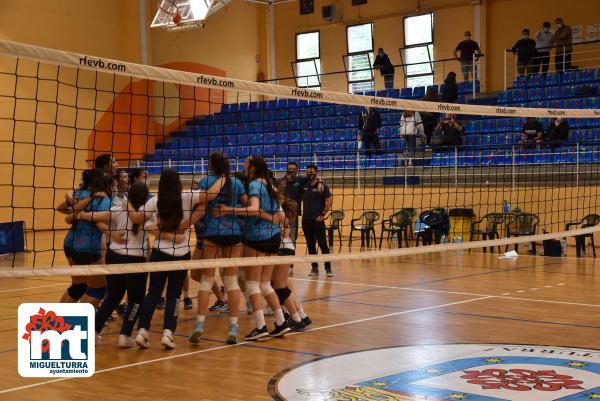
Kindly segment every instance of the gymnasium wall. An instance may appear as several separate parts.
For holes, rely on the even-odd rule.
[[[416,14],[417,1],[381,0],[369,0],[367,5],[351,7],[351,0],[315,0],[315,14],[299,16],[299,6],[296,1],[276,6],[277,77],[293,77],[290,61],[295,60],[295,33],[321,31],[321,69],[323,73],[344,70],[342,55],[347,53],[346,26],[368,22],[374,22],[374,48],[384,47],[394,64],[400,64],[399,48],[403,46],[403,17]],[[539,0],[481,0],[479,18],[481,22],[480,45],[486,56],[484,72],[488,90],[501,90],[503,86],[503,61],[504,49],[509,48],[521,37],[521,29],[528,27],[536,33],[545,19],[554,23],[555,17],[562,16],[568,25],[600,23],[600,2],[596,0],[574,0],[570,2]],[[463,0],[422,0],[420,13],[434,12],[434,59],[444,59],[453,57],[453,50],[462,39],[465,29],[475,34],[475,2]],[[323,78],[323,90],[347,91],[345,74]],[[436,82],[440,83],[449,70],[461,71],[456,61],[441,64],[436,71]],[[338,19],[332,22],[324,21],[321,17],[321,6],[335,4]],[[396,87],[402,87],[404,82],[397,68],[396,75]],[[384,84],[378,75],[375,87],[382,88]],[[293,86],[292,80],[281,83]]]

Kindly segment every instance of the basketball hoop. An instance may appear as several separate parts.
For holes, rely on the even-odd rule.
[[[166,0],[166,3],[168,3],[168,8],[165,9],[162,4],[164,4],[163,2],[159,1],[159,9],[161,10],[165,13],[171,16],[171,18],[174,24],[178,26],[182,19],[182,18],[178,5],[172,0]]]

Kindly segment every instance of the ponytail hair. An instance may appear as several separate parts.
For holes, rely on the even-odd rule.
[[[128,200],[129,202],[135,210],[139,210],[140,207],[145,204],[148,197],[149,191],[145,183],[138,182],[131,186],[128,192]],[[132,229],[133,234],[137,235],[139,232],[139,224],[133,224]]]
[[[266,183],[266,188],[271,199],[272,200],[276,201],[281,205],[283,201],[283,197],[281,192],[276,190],[276,186],[274,181],[268,168],[266,163],[262,157],[253,155],[249,159],[249,167],[254,167],[254,178],[259,179],[257,178],[263,179]]]
[[[228,159],[220,152],[212,152],[209,157],[209,170],[215,175],[221,177],[221,176],[225,177],[225,181],[224,185],[222,189],[223,194],[227,202],[231,201],[233,194],[233,188],[230,176],[230,163]]]
[[[182,184],[178,172],[171,168],[162,170],[159,183],[157,204],[159,223],[159,230],[166,232],[175,232],[183,219],[182,194]]]

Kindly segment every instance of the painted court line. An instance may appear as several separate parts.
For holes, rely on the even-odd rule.
[[[502,295],[486,294],[439,290],[416,288],[408,287],[392,286],[378,285],[359,283],[344,282],[307,279],[293,278],[293,280],[302,281],[317,281],[323,283],[327,283],[360,286],[394,289],[421,292],[428,292],[460,295],[482,297],[489,297],[501,299],[507,299],[554,304],[593,307],[600,307],[600,304],[592,304],[563,301],[559,301],[514,297]]]
[[[42,288],[53,287],[60,286],[64,286],[68,284],[69,283],[63,283],[53,284],[47,285],[37,286],[22,288],[10,289],[4,290],[0,290],[0,293],[11,292],[28,290]]]
[[[291,333],[287,336],[314,332],[337,327],[361,323],[379,319],[387,318],[412,313],[436,309],[491,298],[494,296],[484,296],[476,298],[443,304],[392,313],[381,315],[318,327],[307,330],[301,333]],[[95,375],[108,372],[165,361],[208,352],[232,348],[249,344],[248,342],[240,342],[240,343],[228,345],[188,352],[176,355],[172,355],[124,365],[121,365],[96,371]],[[72,379],[73,378],[58,378],[37,383],[0,390],[0,394],[4,394],[37,387]]]

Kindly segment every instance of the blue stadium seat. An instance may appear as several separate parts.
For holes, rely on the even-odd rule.
[[[276,127],[278,131],[287,131],[288,127],[288,120],[278,120],[276,123]]]
[[[523,89],[513,89],[512,92],[512,101],[517,102],[522,102],[527,100],[527,94],[525,90]]]
[[[489,133],[496,132],[497,128],[497,124],[498,120],[493,118],[485,118],[487,119],[482,120],[482,124],[481,131],[485,133]]]
[[[396,89],[398,88],[394,89],[388,89],[387,92],[387,97],[390,98],[400,98],[400,89]]]
[[[553,86],[560,85],[562,82],[561,78],[561,74],[560,74],[556,72],[552,72],[547,74],[544,81],[545,86]]]
[[[592,147],[586,146],[580,146],[579,149],[578,159],[579,163],[586,163],[584,164],[592,163],[593,160]],[[574,156],[576,157],[575,161],[577,161],[577,155]]]
[[[253,111],[254,111],[258,110],[258,105],[260,104],[256,101],[251,101],[253,102],[249,102],[248,110]]]
[[[415,99],[420,99],[424,97],[425,93],[425,87],[421,86],[422,87],[417,87],[413,88],[412,98]]]
[[[336,136],[336,131],[332,129],[327,129],[329,130],[325,130],[324,135],[326,143],[327,142],[333,142],[337,139]]]
[[[540,100],[545,98],[546,97],[545,88],[540,87],[536,87],[528,90],[528,98],[530,101],[533,100]],[[556,88],[550,88],[553,89],[558,89]]]
[[[376,95],[379,97],[387,97],[387,90],[383,89],[385,90],[380,90],[376,92]]]
[[[465,126],[465,132],[466,134],[470,134],[479,133],[481,130],[481,120],[467,120]]]
[[[303,155],[307,155],[311,153],[312,149],[311,144],[309,143],[301,143],[300,146],[300,151]]]
[[[334,147],[335,151],[337,154],[344,153],[346,150],[346,142],[342,141],[338,141],[334,143]]]
[[[267,110],[268,108],[268,101],[262,100],[264,101],[259,101],[258,104],[257,109],[260,110]]]
[[[587,69],[582,69],[577,72],[579,72],[578,77],[578,81],[581,83],[588,83],[596,81],[596,76],[595,78],[596,70],[593,68],[585,68]]]
[[[335,152],[335,148],[334,143],[330,142],[325,142],[321,145],[323,145],[322,150],[325,153],[331,154]]]
[[[563,83],[566,84],[576,84],[578,81],[578,71],[576,70],[569,70],[564,73],[563,79]]]
[[[600,107],[600,97],[596,97],[598,96],[594,97],[591,97],[586,99],[585,102],[585,106],[586,108],[595,109],[599,109]]]
[[[533,88],[540,87],[544,85],[544,76],[540,74],[536,74],[528,76],[527,81],[527,86],[531,88]]]
[[[567,148],[558,148],[554,153],[554,163],[573,163],[574,161],[573,153],[571,149]]]
[[[575,98],[577,99],[568,99],[566,102],[566,108],[573,109],[577,109],[584,108],[585,104],[584,100],[580,98]]]
[[[298,144],[289,144],[287,154],[288,152],[288,156],[295,156],[299,154],[300,152],[300,145]]]
[[[527,80],[526,76],[522,75],[515,77],[513,84],[513,87],[516,88],[526,88],[527,86]]]
[[[281,144],[281,143],[276,145],[276,154],[281,157],[285,157],[287,155],[288,151],[288,145],[286,144]]]
[[[326,117],[321,119],[321,128],[324,129],[330,129],[334,127],[334,119],[330,117]],[[332,107],[331,109],[333,110]]]
[[[402,88],[401,91],[400,97],[404,99],[408,99],[412,98],[413,90],[412,88]]]
[[[322,130],[314,130],[312,133],[312,139],[311,139],[313,143],[322,143],[324,140],[324,134]]]
[[[275,136],[275,134],[273,133],[264,133],[263,136],[261,143],[264,144],[272,144],[276,143]]]
[[[273,110],[277,108],[277,100],[270,100],[266,102],[268,103],[267,104],[266,109],[271,109]]]
[[[505,90],[507,91],[501,91],[498,95],[497,103],[502,104],[510,103],[512,100],[512,91],[510,90]]]
[[[263,153],[261,153],[265,156],[272,156],[276,154],[275,151],[276,150],[275,145],[264,145],[263,148]]]

